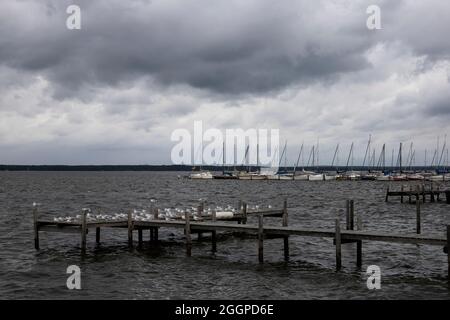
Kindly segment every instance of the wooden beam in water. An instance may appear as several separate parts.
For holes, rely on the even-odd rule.
[[[191,256],[192,246],[191,234],[190,219],[190,214],[186,209],[185,214],[185,229],[186,247],[186,254],[189,258]]]
[[[336,270],[338,271],[340,270],[342,265],[341,256],[341,241],[340,224],[339,219],[336,219],[335,222],[335,239],[336,259]]]
[[[421,234],[421,202],[422,201],[418,200],[416,202],[416,232],[417,234]]]
[[[216,252],[217,250],[216,235],[216,231],[214,230],[213,229],[211,233],[212,247],[212,252]],[[215,223],[216,221],[216,212],[214,209],[212,212],[212,222]]]
[[[83,254],[86,250],[86,243],[87,225],[87,212],[90,210],[86,209],[83,209],[82,214],[81,234],[81,247]]]
[[[356,263],[358,268],[361,268],[362,264],[362,240],[357,240],[357,261]],[[362,231],[362,219],[360,214],[358,215],[357,216],[357,229],[358,231]]]
[[[264,262],[263,253],[263,240],[264,234],[263,219],[263,215],[259,215],[258,218],[258,257],[259,263],[263,263]]]
[[[132,210],[128,211],[127,230],[128,228],[128,243],[129,247],[132,247],[133,245],[133,226],[132,215],[131,211]]]
[[[36,250],[39,250],[39,231],[38,212],[38,206],[37,204],[33,204],[34,208],[33,209],[33,217],[34,235],[34,245]]]
[[[283,227],[287,227],[288,225],[288,216],[287,203],[287,199],[284,200],[283,208],[282,225]],[[285,235],[283,239],[284,243],[284,257],[285,261],[288,261],[289,259],[289,235]]]
[[[100,242],[100,227],[96,227],[96,243],[99,244]]]

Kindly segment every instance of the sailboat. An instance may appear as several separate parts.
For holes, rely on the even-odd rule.
[[[202,170],[201,164],[198,169],[197,169],[195,165],[192,169],[193,172],[187,177],[190,179],[213,179],[213,176],[211,172],[207,170]],[[198,152],[202,152],[201,147],[201,145],[199,145],[199,150],[197,150],[197,155],[198,153]]]
[[[353,171],[353,168],[350,169],[352,170],[348,170],[344,173],[343,178],[345,180],[358,180],[360,179],[360,175],[359,172]],[[347,169],[349,166],[350,158],[351,160],[353,165],[353,149],[354,143],[352,142],[349,153],[346,165]]]
[[[337,171],[333,172],[326,172],[324,175],[324,180],[328,181],[332,180],[336,180],[337,175]],[[336,147],[335,151],[331,165],[331,167],[334,167],[334,165],[339,149],[339,142]]]
[[[214,175],[213,178],[216,179],[238,179],[237,174],[238,174],[236,170],[230,171],[226,171],[225,168],[225,162],[226,164],[225,155],[225,142],[223,142],[222,159],[222,174],[220,175]]]
[[[311,181],[323,181],[324,179],[324,175],[322,174],[316,173],[318,172],[314,172],[308,175],[308,180]],[[315,159],[316,153],[313,145],[312,154],[313,158],[312,159],[312,167],[316,166],[315,165]]]

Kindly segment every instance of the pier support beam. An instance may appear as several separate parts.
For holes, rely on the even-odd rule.
[[[187,211],[185,211],[185,228],[186,246],[186,254],[189,258],[191,256],[192,246],[191,232],[190,223],[190,213]]]
[[[128,219],[127,223],[128,231],[128,243],[129,247],[132,247],[133,245],[133,228],[132,215],[131,211],[128,211]]]
[[[143,231],[140,227],[138,230],[138,243],[139,247],[142,247],[143,241]]]
[[[284,200],[283,210],[282,221],[282,225],[283,227],[287,227],[288,225],[288,218],[287,203],[287,199]],[[283,237],[284,243],[284,257],[285,261],[288,261],[289,259],[289,237],[290,236],[286,235]]]
[[[388,202],[389,194],[390,186],[388,185],[385,198],[385,202]]]
[[[336,258],[336,271],[342,270],[341,269],[342,265],[341,256],[341,241],[340,224],[339,219],[336,219],[335,222],[335,230]]]
[[[416,202],[416,232],[417,234],[421,234],[421,201],[419,200],[417,201]]]
[[[450,225],[447,225],[447,252],[448,270],[448,284],[450,287]]]
[[[89,210],[87,209],[83,209],[82,214],[81,234],[81,247],[82,253],[85,253],[86,251],[86,243],[87,225],[87,214]]]
[[[100,232],[100,227],[96,227],[96,243],[99,244],[100,242],[100,234],[101,230]]]
[[[217,250],[217,245],[216,241],[217,241],[216,235],[216,231],[214,229],[211,233],[212,247],[212,252],[216,252]],[[216,222],[216,212],[214,209],[212,212],[212,222]]]
[[[39,234],[38,215],[38,206],[35,202],[33,205],[33,217],[34,235],[34,245],[36,250],[39,250]]]
[[[263,251],[263,236],[264,238],[263,229],[263,216],[261,213],[258,217],[258,259],[261,264],[264,262]]]
[[[362,240],[358,240],[356,241],[357,247],[357,252],[356,250],[357,256],[356,264],[358,268],[361,268],[362,266]],[[357,229],[358,231],[362,231],[362,220],[361,215],[357,215]]]
[[[246,224],[247,222],[247,203],[245,202],[243,202],[242,212],[243,214],[243,224]]]

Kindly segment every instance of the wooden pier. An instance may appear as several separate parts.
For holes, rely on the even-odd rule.
[[[356,243],[356,264],[359,269],[362,265],[362,254],[363,242],[374,241],[391,243],[420,244],[439,246],[443,247],[443,251],[447,254],[448,268],[448,275],[450,275],[450,255],[448,249],[450,245],[450,224],[446,229],[446,237],[420,234],[420,209],[418,213],[418,223],[416,227],[416,233],[406,234],[400,234],[363,231],[360,215],[356,217],[356,231],[355,227],[355,217],[353,200],[347,200],[345,229],[341,230],[341,221],[336,218],[334,230],[314,229],[288,225],[288,209],[286,200],[282,209],[248,211],[246,202],[242,205],[236,219],[237,223],[232,223],[218,219],[213,211],[211,218],[200,221],[191,220],[193,216],[191,212],[185,211],[184,219],[176,220],[163,220],[158,218],[158,209],[154,210],[155,214],[153,219],[146,221],[132,219],[132,211],[128,212],[127,218],[122,221],[101,221],[87,222],[88,209],[83,210],[81,220],[76,222],[62,222],[39,219],[37,206],[33,209],[35,245],[35,249],[39,250],[39,232],[58,232],[79,234],[81,238],[81,250],[85,253],[87,245],[87,235],[90,230],[95,230],[96,242],[100,242],[101,228],[118,228],[127,229],[129,246],[133,247],[133,232],[138,231],[138,245],[143,246],[143,230],[150,230],[150,242],[158,241],[158,229],[163,228],[171,228],[184,230],[186,245],[186,256],[192,256],[192,233],[211,233],[212,252],[217,252],[217,242],[216,233],[222,231],[243,233],[257,236],[257,245],[258,259],[260,263],[264,263],[264,241],[273,238],[283,238],[284,258],[289,260],[289,237],[296,236],[324,239],[328,238],[333,240],[336,252],[336,270],[340,270],[342,266],[341,248],[343,244]],[[264,220],[272,217],[281,218],[281,226],[265,225]],[[255,215],[258,219],[258,225],[247,224],[247,215]]]
[[[445,194],[446,203],[450,205],[450,189],[444,189],[440,186],[435,186],[431,183],[428,187],[425,184],[413,186],[411,185],[401,185],[400,190],[391,190],[390,186],[388,186],[386,192],[385,201],[388,202],[390,197],[400,197],[400,202],[403,203],[405,198],[408,200],[408,203],[413,203],[419,200],[424,204],[427,200],[431,203],[441,201],[441,196]]]

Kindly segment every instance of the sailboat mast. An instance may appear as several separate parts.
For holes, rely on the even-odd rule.
[[[300,160],[301,154],[302,156],[303,147],[303,143],[302,143],[299,153],[296,164],[295,163],[294,172],[294,177],[295,175],[296,169],[298,166]]]
[[[334,164],[336,157],[339,147],[339,142],[336,147],[332,161],[331,166],[332,168],[334,165]]]

